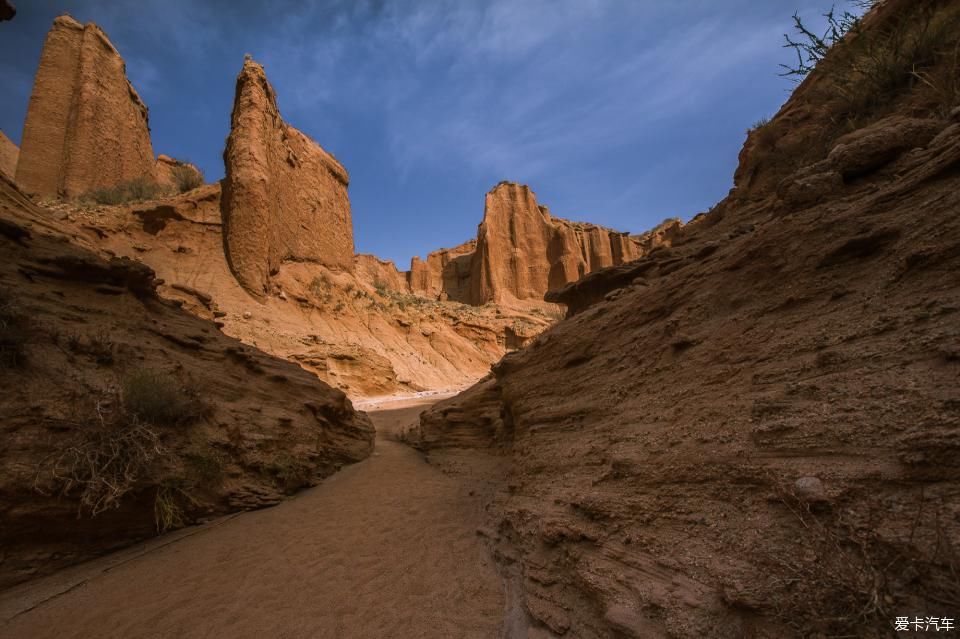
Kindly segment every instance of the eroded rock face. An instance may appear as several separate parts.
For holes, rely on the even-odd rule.
[[[399,272],[394,263],[389,260],[384,260],[370,254],[357,254],[354,258],[354,268],[358,278],[376,287],[400,293],[406,293],[410,292],[406,274]]]
[[[0,173],[8,177],[11,181],[15,179],[16,168],[19,154],[19,149],[5,134],[1,129],[0,131]]]
[[[50,196],[78,196],[93,189],[108,188],[135,179],[154,180],[154,160],[148,125],[148,109],[127,79],[123,60],[104,32],[93,23],[83,25],[65,14],[56,18],[45,42],[26,117],[16,175],[16,183],[27,192]]]
[[[365,414],[355,411],[349,399],[294,363],[268,355],[220,332],[212,322],[201,319],[156,294],[161,281],[148,265],[128,257],[103,258],[77,245],[80,235],[47,210],[36,206],[4,178],[0,178],[0,315],[0,414],[4,443],[0,450],[0,588],[149,536],[224,513],[276,504],[292,492],[315,484],[344,465],[366,457],[372,451],[374,431]],[[192,192],[198,207],[185,201],[169,210],[189,222],[170,217],[161,235],[179,224],[206,224],[200,189]],[[161,397],[177,411],[155,411],[136,400],[144,395]],[[122,459],[126,473],[115,470]],[[132,375],[143,381],[132,386]],[[145,226],[157,220],[144,217]]]
[[[497,449],[496,460],[508,460],[495,493],[484,506],[495,553],[512,572],[531,624],[557,635],[597,639],[604,637],[884,636],[890,632],[891,610],[933,606],[953,589],[954,551],[941,555],[941,542],[960,538],[960,509],[953,496],[960,487],[957,376],[960,372],[960,294],[955,275],[960,269],[960,123],[945,119],[934,96],[922,82],[905,89],[892,114],[828,142],[821,137],[839,114],[806,83],[770,124],[793,148],[810,150],[803,163],[758,153],[762,135],[752,134],[744,148],[737,189],[708,213],[693,219],[669,242],[632,263],[598,271],[559,290],[556,301],[569,303],[575,313],[493,367],[494,377],[429,409],[408,436],[446,468],[463,467],[464,452],[451,455],[449,448]],[[956,3],[890,1],[876,5],[869,17],[919,7],[956,11]],[[817,197],[784,197],[780,186],[799,184]],[[905,580],[899,566],[915,564],[924,568]],[[929,517],[905,517],[924,508]]]
[[[430,298],[470,303],[471,297],[471,283],[472,263],[476,247],[476,240],[471,240],[453,248],[433,251],[423,260],[416,256],[412,259],[408,279],[411,289],[415,294]]]
[[[255,297],[262,298],[267,294],[271,277],[285,261],[312,262],[349,271],[353,266],[353,232],[347,188],[349,180],[347,172],[336,159],[304,134],[283,121],[278,110],[275,93],[261,65],[248,58],[238,76],[230,133],[224,155],[226,174],[223,184],[222,210],[224,229],[224,246],[231,269],[242,286]]]
[[[471,300],[475,305],[488,302],[507,303],[517,300],[542,300],[548,290],[575,281],[587,273],[606,267],[625,263],[640,256],[642,251],[637,242],[627,234],[594,225],[552,218],[547,207],[539,206],[533,192],[525,185],[503,182],[486,195],[484,218],[478,229],[476,253],[472,261]]]

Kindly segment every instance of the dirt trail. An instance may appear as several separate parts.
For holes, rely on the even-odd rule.
[[[473,499],[459,483],[428,464],[414,450],[388,439],[389,434],[414,419],[430,401],[371,413],[379,435],[373,456],[334,475],[321,485],[275,508],[239,515],[155,541],[146,548],[106,557],[60,574],[0,593],[0,637],[117,638],[175,637],[398,638],[499,637],[504,615],[504,585],[478,535]]]

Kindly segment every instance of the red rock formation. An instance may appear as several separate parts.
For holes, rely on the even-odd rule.
[[[410,291],[405,273],[399,272],[394,263],[389,260],[383,260],[374,255],[368,254],[357,254],[354,258],[354,269],[357,276],[360,280],[369,283],[373,286],[400,293],[406,293]]]
[[[14,180],[15,176],[19,153],[18,147],[0,129],[0,173],[8,177],[11,181]]]
[[[155,165],[155,175],[158,184],[174,192],[180,192],[190,189],[183,186],[197,183],[202,184],[204,180],[203,174],[198,167],[191,163],[181,161],[161,153],[157,158]]]
[[[56,18],[46,38],[25,122],[15,182],[26,191],[49,196],[78,196],[93,189],[106,188],[138,178],[153,180],[154,160],[148,126],[148,110],[126,77],[125,65],[118,52],[102,30],[94,24],[83,25],[65,14]]]
[[[496,186],[486,197],[484,220],[479,226],[476,253],[472,261],[470,301],[475,304],[532,300],[541,301],[549,289],[560,287],[598,269],[623,263],[640,257],[643,252],[637,242],[628,235],[595,225],[552,218],[547,208],[538,205],[534,194],[526,185],[504,182]]]
[[[501,479],[487,503],[489,539],[513,576],[516,596],[538,635],[597,639],[608,637],[737,637],[888,636],[896,610],[925,609],[956,597],[956,542],[960,538],[959,457],[960,293],[956,275],[960,270],[960,115],[935,87],[919,82],[876,97],[886,118],[867,110],[853,120],[832,91],[810,91],[839,72],[835,47],[822,63],[769,125],[779,134],[774,154],[760,148],[757,133],[745,145],[737,188],[708,214],[696,217],[670,243],[629,264],[598,271],[566,287],[558,298],[576,313],[493,367],[494,378],[431,408],[411,435],[445,468],[466,468],[464,452],[449,457],[445,447],[497,447],[497,454],[474,467],[497,462]],[[890,0],[876,5],[866,25],[885,15],[899,16],[890,29],[865,27],[878,51],[894,51],[888,37],[925,31],[931,14],[945,30],[939,59],[894,60],[931,77],[955,77],[960,5],[948,1]],[[789,196],[801,186],[817,197]],[[903,565],[924,567],[904,578]]]
[[[418,295],[431,298],[469,303],[471,290],[470,281],[472,269],[472,261],[476,246],[476,240],[471,240],[453,248],[436,250],[430,253],[425,261],[416,256],[412,259],[408,279],[411,291]]]
[[[225,251],[233,273],[247,291],[259,298],[267,296],[271,275],[277,272],[285,261],[317,262],[326,266],[350,270],[353,266],[353,234],[349,200],[347,194],[348,174],[338,161],[308,137],[282,120],[277,106],[275,92],[267,80],[262,66],[248,58],[237,79],[231,131],[224,154],[226,174],[223,184],[222,208]]]
[[[354,410],[348,398],[293,363],[266,354],[220,332],[213,323],[194,316],[157,294],[158,279],[151,267],[128,257],[103,258],[77,244],[82,234],[48,209],[38,207],[0,176],[0,386],[0,414],[4,444],[0,448],[0,588],[157,533],[227,512],[278,504],[285,495],[312,484],[372,452],[374,433],[367,416]],[[140,397],[161,397],[174,413],[140,410],[130,376],[141,379]],[[200,221],[209,216],[182,203],[177,210]],[[166,520],[154,508],[166,505]]]

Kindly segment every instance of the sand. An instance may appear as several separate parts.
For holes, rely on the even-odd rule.
[[[479,520],[476,501],[458,481],[426,463],[417,452],[388,438],[400,427],[413,421],[429,401],[391,403],[391,408],[370,414],[378,429],[377,449],[369,459],[342,470],[319,486],[273,508],[237,515],[162,537],[157,540],[0,593],[0,637],[116,638],[163,637],[409,638],[499,637],[505,608],[502,580],[476,532]]]

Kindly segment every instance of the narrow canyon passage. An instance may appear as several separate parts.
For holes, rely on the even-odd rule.
[[[502,581],[477,535],[470,496],[458,482],[426,463],[416,451],[388,439],[389,433],[414,420],[427,403],[416,405],[370,413],[379,433],[372,457],[341,471],[318,486],[277,507],[244,514],[198,530],[172,543],[153,542],[153,549],[122,563],[108,556],[72,570],[84,574],[71,583],[60,574],[0,593],[0,638],[138,637],[434,638],[499,636],[505,609]]]

